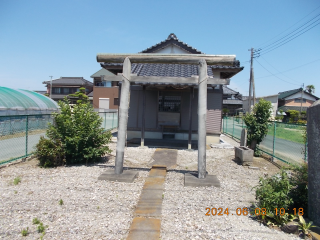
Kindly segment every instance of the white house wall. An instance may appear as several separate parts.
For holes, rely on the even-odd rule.
[[[297,93],[296,93],[284,99],[287,100],[298,98],[301,98],[301,92]],[[304,93],[303,94],[303,98],[308,100],[315,101],[316,101],[316,99],[308,94]]]

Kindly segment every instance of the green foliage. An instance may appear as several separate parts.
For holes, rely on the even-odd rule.
[[[254,105],[252,113],[247,113],[243,118],[244,121],[247,127],[248,133],[247,137],[248,145],[252,144],[253,141],[256,141],[256,144],[259,144],[267,134],[268,132],[268,120],[271,116],[271,106],[272,108],[271,102],[261,99],[258,103]]]
[[[307,123],[307,121],[306,120],[298,119],[297,123],[296,121],[297,124],[306,125]]]
[[[13,182],[14,185],[17,185],[21,182],[21,178],[20,177],[16,177]]]
[[[54,167],[63,165],[65,162],[65,156],[64,149],[60,140],[61,139],[48,139],[41,136],[39,141],[37,145],[36,146],[36,154],[37,158],[39,161],[39,165],[45,167]]]
[[[292,188],[289,195],[290,198],[293,199],[293,203],[291,204],[290,209],[297,208],[295,209],[302,208],[304,209],[304,215],[307,216],[308,210],[308,164],[306,163],[300,166],[293,166],[290,181],[291,186],[292,184]]]
[[[77,102],[79,104],[83,103],[84,104],[89,102],[89,97],[85,94],[85,90],[87,90],[83,87],[79,88],[79,91],[73,94],[69,94],[69,98],[74,98],[78,99]]]
[[[46,228],[48,228],[47,224],[45,227],[42,222],[40,222],[37,228],[38,233],[44,233]]]
[[[265,179],[260,177],[259,184],[256,188],[256,199],[258,200],[258,204],[259,208],[266,208],[267,213],[273,213],[275,208],[281,209],[280,208],[288,209],[293,202],[292,198],[288,197],[289,194],[292,187],[290,180],[286,171],[282,169],[280,173],[273,176]]]
[[[290,113],[289,119],[289,123],[296,123],[296,122],[298,119],[300,113],[298,112],[300,111],[294,110],[288,110],[289,115]]]
[[[224,115],[227,115],[225,114],[229,113],[229,109],[225,108],[222,109]]]
[[[267,216],[267,225],[274,225],[281,226],[296,219],[296,218],[297,217],[292,214],[285,213],[283,216],[279,215],[277,215],[273,212],[268,212],[266,216]]]
[[[34,218],[33,220],[33,224],[39,224],[40,222],[41,221],[37,218]]]
[[[98,160],[106,153],[110,153],[111,151],[107,145],[110,141],[111,137],[111,133],[104,130],[101,126],[102,120],[89,103],[79,103],[71,107],[68,100],[64,98],[64,101],[59,101],[60,113],[54,113],[54,125],[50,124],[47,132],[48,140],[42,140],[42,146],[39,141],[36,152],[40,159],[40,165],[45,164],[47,158],[47,166],[55,166],[65,164],[72,164],[94,162]]]
[[[307,85],[306,88],[307,91],[311,94],[315,92],[315,88],[314,85]]]
[[[59,205],[63,205],[64,203],[62,199],[59,200]]]
[[[298,226],[300,231],[301,230],[305,235],[309,235],[310,233],[310,228],[316,227],[312,224],[314,223],[311,221],[308,223],[306,223],[305,218],[304,220],[303,216],[299,216],[299,221]]]
[[[27,236],[29,234],[28,230],[28,226],[26,229],[22,229],[21,233],[22,235],[23,236]]]

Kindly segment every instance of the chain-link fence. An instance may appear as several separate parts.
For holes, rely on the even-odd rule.
[[[43,114],[39,115],[20,115],[4,116],[0,116],[0,165],[17,160],[18,159],[27,157],[31,155],[35,149],[36,144],[38,143],[41,136],[45,136],[48,123],[53,123],[53,115],[47,114]],[[101,126],[107,131],[117,128],[118,124],[118,114],[116,110],[115,111],[105,112],[99,112],[99,116],[101,117],[103,121]]]
[[[280,122],[269,122],[269,128],[267,136],[263,140],[258,146],[258,149],[267,154],[284,162],[296,164],[300,164],[304,161],[307,161],[307,155],[306,126],[304,125],[282,123]],[[246,126],[242,119],[238,117],[224,117],[222,127],[223,125],[223,133],[232,137],[236,139],[240,140],[242,128],[246,128]]]

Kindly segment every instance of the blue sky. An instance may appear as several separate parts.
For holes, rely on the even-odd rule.
[[[55,78],[76,76],[91,80],[90,76],[101,68],[96,61],[96,53],[137,53],[167,38],[170,33],[175,33],[179,39],[207,54],[235,54],[245,69],[231,79],[231,87],[244,95],[248,95],[250,65],[248,61],[250,57],[249,49],[253,47],[267,50],[267,45],[281,38],[320,13],[320,0],[305,0],[231,1],[190,1],[186,0],[138,1],[99,1],[95,0],[87,1],[64,0],[46,1],[0,0],[0,86],[33,90],[45,90],[43,81],[49,80],[51,75]],[[255,80],[257,96],[271,95],[283,91],[299,88],[303,83],[306,85],[313,84],[316,89],[315,95],[320,96],[320,24],[295,39],[272,51],[254,60]]]

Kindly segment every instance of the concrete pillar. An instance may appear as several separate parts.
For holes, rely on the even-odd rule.
[[[308,147],[308,214],[309,218],[313,221],[315,225],[320,226],[320,136],[320,99],[308,108],[307,115],[307,119],[308,123],[307,125]]]
[[[193,93],[192,95],[193,91],[193,87],[191,87],[190,90],[189,108],[189,127],[188,142],[188,149],[191,149],[192,133],[192,105]]]
[[[198,179],[202,179],[206,178],[206,132],[207,98],[207,64],[205,60],[200,60],[199,62],[198,69],[199,75],[198,98]]]
[[[145,116],[146,100],[146,87],[147,86],[143,85],[143,101],[142,118],[141,135],[141,147],[144,147],[145,129]]]
[[[247,129],[243,128],[241,132],[240,146],[246,146],[247,144]]]
[[[128,57],[126,57],[123,64],[123,73],[121,91],[121,97],[119,111],[119,118],[118,135],[116,152],[115,169],[115,174],[122,174],[123,170],[124,152],[126,137],[128,118],[128,111],[130,99],[130,85],[131,67],[131,63]]]

